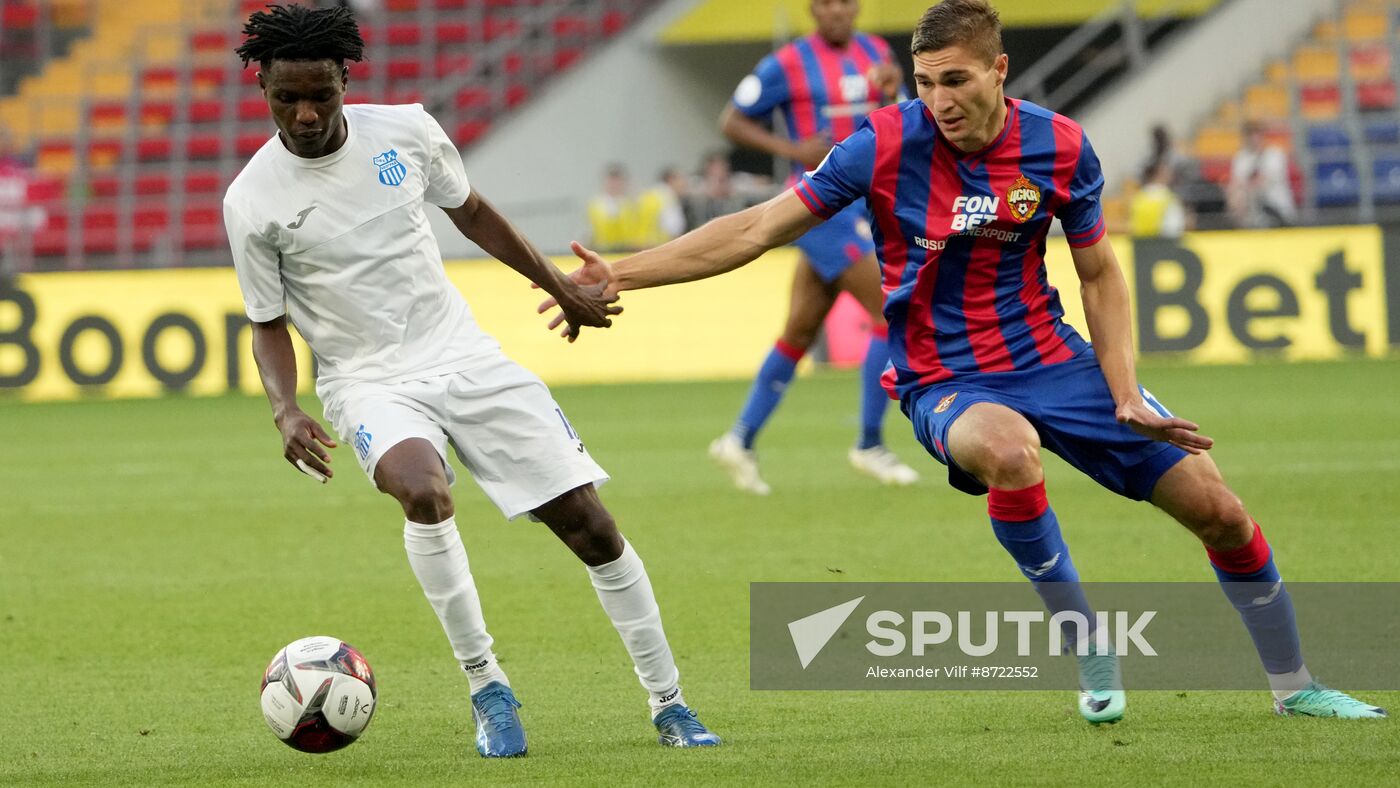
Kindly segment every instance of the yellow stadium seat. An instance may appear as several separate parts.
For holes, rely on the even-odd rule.
[[[1274,120],[1289,116],[1291,104],[1289,92],[1286,88],[1278,85],[1253,85],[1247,89],[1244,102],[1244,114],[1248,120]]]
[[[1225,158],[1232,157],[1239,149],[1241,145],[1241,133],[1237,128],[1229,127],[1207,127],[1198,132],[1193,149],[1193,154],[1199,158]]]
[[[1339,24],[1334,20],[1329,19],[1319,22],[1314,28],[1312,38],[1319,42],[1324,43],[1335,41],[1338,37],[1339,33]]]
[[[1293,60],[1293,76],[1300,81],[1312,81],[1335,80],[1340,76],[1340,58],[1335,47],[1303,46],[1295,52]]]
[[[1384,39],[1388,32],[1388,22],[1387,15],[1384,9],[1375,9],[1366,8],[1349,11],[1343,19],[1342,30],[1345,38],[1351,41],[1370,41]]]
[[[1265,71],[1266,80],[1271,83],[1279,83],[1287,81],[1290,78],[1291,74],[1288,64],[1282,60],[1274,60],[1269,63]]]

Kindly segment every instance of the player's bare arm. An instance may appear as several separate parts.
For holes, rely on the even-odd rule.
[[[614,305],[616,293],[603,294],[600,289],[587,288],[566,276],[485,199],[473,191],[462,206],[444,210],[463,234],[489,254],[523,275],[535,285],[548,293],[560,308],[568,327],[564,334],[571,342],[577,338],[582,327],[611,327],[610,316],[622,313],[622,307]]]
[[[794,142],[772,132],[730,105],[721,113],[720,128],[726,138],[737,145],[767,153],[771,155],[799,162],[809,168],[816,168],[832,147],[831,139],[825,132]]]
[[[761,204],[714,220],[667,243],[609,264],[600,255],[575,241],[570,247],[583,262],[583,266],[570,274],[572,280],[585,287],[600,289],[603,297],[616,297],[621,291],[649,288],[712,277],[747,264],[769,250],[790,243],[824,220],[810,212],[791,189]],[[541,303],[538,310],[542,314],[558,305],[552,297]],[[555,328],[565,320],[564,315],[556,315],[548,326]]]
[[[1192,453],[1199,453],[1213,446],[1213,440],[1200,434],[1198,424],[1176,417],[1164,418],[1146,404],[1141,395],[1136,377],[1131,328],[1131,312],[1127,285],[1112,247],[1106,236],[1090,246],[1070,248],[1080,282],[1086,320],[1095,352],[1117,406],[1117,419],[1145,436],[1172,444]]]
[[[304,473],[298,462],[326,479],[333,477],[330,454],[325,449],[335,447],[336,443],[318,422],[302,410],[296,401],[297,379],[296,359],[285,316],[265,322],[253,322],[252,327],[252,349],[262,382],[272,408],[274,422],[281,433],[285,459]]]

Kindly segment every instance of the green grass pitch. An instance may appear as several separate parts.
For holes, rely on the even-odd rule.
[[[457,485],[458,517],[502,662],[523,701],[531,755],[522,761],[486,762],[472,750],[468,690],[403,557],[399,510],[367,484],[345,446],[335,453],[335,482],[319,488],[284,464],[265,401],[241,397],[31,405],[0,401],[0,698],[0,784],[696,784],[1376,784],[1400,772],[1400,724],[1275,718],[1267,693],[1132,692],[1125,721],[1097,730],[1078,719],[1070,692],[774,693],[748,690],[747,607],[749,581],[1017,580],[1020,576],[990,534],[983,501],[950,490],[893,408],[887,423],[892,445],[926,474],[912,489],[884,489],[848,470],[844,453],[855,432],[856,382],[849,374],[822,373],[796,384],[759,445],[773,496],[761,500],[736,494],[703,454],[708,441],[728,426],[746,390],[742,382],[560,388],[555,394],[613,480],[602,495],[649,566],[690,702],[726,742],[715,752],[660,749],[630,664],[577,562],[543,527],[525,522],[506,524],[469,482]],[[1150,364],[1141,378],[1170,408],[1203,424],[1227,477],[1266,529],[1287,579],[1399,581],[1400,367],[1392,361],[1211,368]],[[256,685],[269,657],[287,641],[310,634],[333,634],[359,646],[379,675],[380,707],[364,739],[338,754],[309,757],[277,743],[260,718]],[[1086,580],[1209,580],[1204,554],[1187,533],[1147,506],[1117,499],[1053,458],[1047,460],[1048,489]],[[1363,696],[1400,711],[1400,691]]]

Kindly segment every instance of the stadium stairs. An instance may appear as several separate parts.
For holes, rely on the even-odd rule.
[[[24,81],[16,94],[0,101],[0,118],[33,152],[38,176],[30,186],[29,200],[45,209],[48,219],[20,252],[22,271],[110,267],[227,264],[228,256],[221,209],[221,194],[246,160],[274,131],[264,101],[256,89],[255,66],[244,70],[234,54],[245,14],[264,5],[262,0],[189,2],[92,0],[91,35]],[[348,102],[424,103],[461,147],[479,140],[502,115],[524,104],[540,86],[628,27],[655,0],[384,0],[379,9],[362,15],[360,22],[367,46],[365,63],[352,63]]]

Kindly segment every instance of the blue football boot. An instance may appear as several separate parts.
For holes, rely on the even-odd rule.
[[[474,720],[477,726],[475,743],[480,756],[490,758],[503,758],[524,756],[527,751],[526,737],[517,710],[521,705],[514,695],[510,687],[499,682],[492,682],[471,696]]]
[[[659,743],[665,746],[686,748],[693,747],[707,747],[718,746],[721,742],[720,738],[699,721],[694,712],[683,704],[673,704],[663,709],[652,721],[660,734]]]

